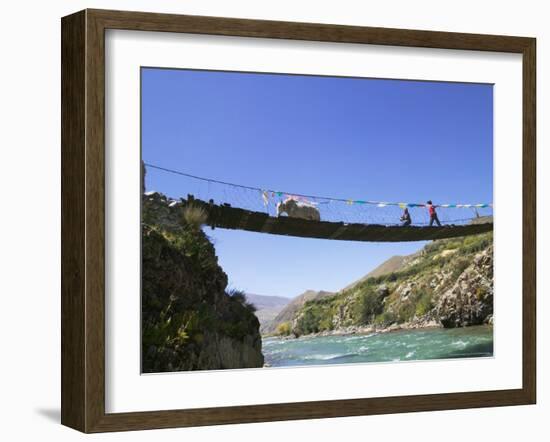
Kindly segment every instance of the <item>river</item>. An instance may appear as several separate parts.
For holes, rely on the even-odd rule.
[[[489,357],[493,355],[493,326],[473,326],[465,328],[451,329],[435,328],[398,331],[360,335],[332,336],[308,336],[295,339],[286,339],[271,337],[263,339],[263,351],[266,365],[272,367],[380,362],[477,357]]]

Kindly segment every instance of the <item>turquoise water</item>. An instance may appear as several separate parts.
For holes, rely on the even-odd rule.
[[[272,367],[380,362],[476,357],[488,357],[493,355],[493,326],[475,326],[458,329],[440,329],[436,328],[361,335],[304,337],[296,339],[263,338],[263,351],[265,363]]]

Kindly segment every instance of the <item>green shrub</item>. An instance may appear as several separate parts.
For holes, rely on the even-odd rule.
[[[284,322],[278,325],[276,330],[276,334],[280,336],[286,336],[290,335],[291,331],[291,323],[287,321],[288,322]]]
[[[482,286],[478,286],[476,289],[475,295],[477,300],[479,301],[486,297],[488,290],[487,288]]]
[[[416,308],[415,313],[418,317],[422,316],[426,314],[433,309],[434,305],[433,300],[433,292],[428,289],[422,291],[422,293],[416,302]]]
[[[332,318],[334,314],[334,310],[332,304],[326,305],[322,305],[315,303],[309,303],[304,306],[302,315],[298,318],[294,332],[299,335],[317,333],[321,331],[330,330],[332,329]]]
[[[450,241],[446,244],[445,249],[448,250],[453,250],[459,248],[462,244],[463,243],[459,240],[453,240],[455,241]]]
[[[471,236],[464,239],[462,245],[459,250],[459,253],[463,255],[473,254],[481,251],[488,247],[493,241],[493,233],[489,231],[489,233]]]
[[[467,258],[461,257],[459,257],[453,261],[452,279],[455,280],[462,274],[471,263],[471,260]]]
[[[425,246],[423,251],[427,254],[436,254],[441,249],[443,245],[443,241],[433,241]]]
[[[197,324],[196,312],[191,311],[176,313],[169,315],[170,307],[160,314],[157,321],[144,324],[142,340],[145,348],[151,345],[159,346],[159,345],[175,347],[176,348],[187,344],[190,338],[195,331]]]
[[[374,323],[378,326],[385,327],[386,327],[396,322],[397,322],[397,316],[391,311],[386,311],[375,317]]]
[[[256,312],[257,309],[255,305],[247,300],[246,295],[243,291],[242,291],[234,289],[228,291],[228,295],[235,301],[239,303],[248,310],[253,313]]]
[[[332,319],[332,315],[325,315],[319,319],[319,330],[322,331],[333,330],[334,326],[333,325]]]
[[[358,295],[353,309],[353,316],[354,322],[358,325],[367,324],[373,321],[374,317],[382,312],[383,309],[382,298],[379,291],[375,288],[371,286],[368,286]]]
[[[402,323],[410,321],[414,316],[416,311],[416,307],[414,302],[407,300],[406,302],[402,303],[399,307],[397,314],[397,322]]]

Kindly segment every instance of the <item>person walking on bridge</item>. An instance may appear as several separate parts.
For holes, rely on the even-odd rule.
[[[433,205],[432,200],[428,200],[427,202],[427,206],[430,218],[429,226],[432,226],[434,222],[438,225],[437,226],[441,227],[441,224],[438,218],[437,211],[436,213],[435,207],[437,206]]]
[[[408,208],[405,207],[402,216],[400,217],[400,221],[402,222],[401,226],[405,227],[406,226],[410,226],[412,221],[411,218]]]

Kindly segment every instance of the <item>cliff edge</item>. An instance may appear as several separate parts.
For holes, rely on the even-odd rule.
[[[213,245],[198,224],[186,221],[179,210],[172,209],[164,196],[157,193],[143,196],[142,205],[142,371],[146,373],[172,371],[262,367],[264,360],[261,348],[260,324],[254,313],[254,308],[241,292],[227,292],[227,276],[219,265]]]

